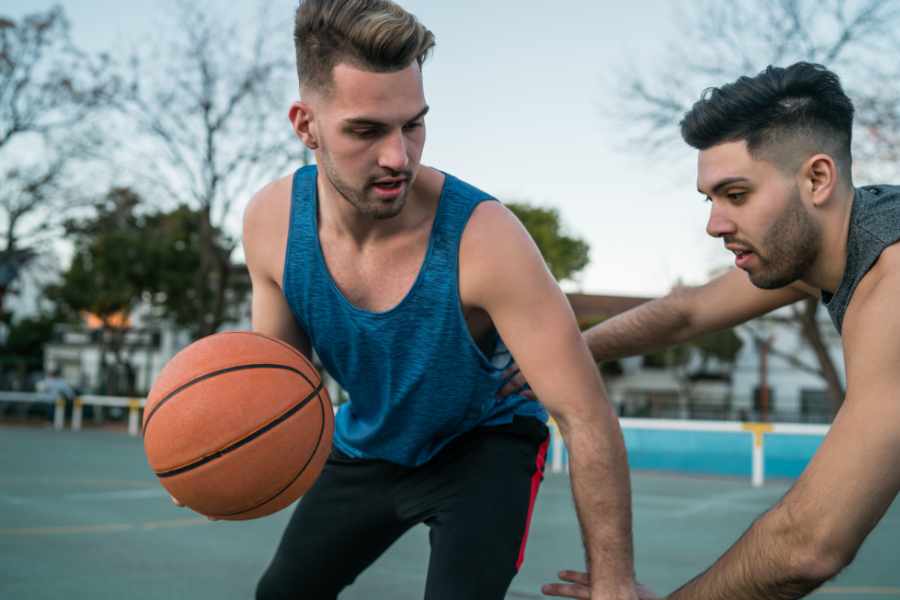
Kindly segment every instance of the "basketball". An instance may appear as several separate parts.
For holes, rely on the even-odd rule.
[[[244,520],[265,516],[287,507],[312,486],[322,469],[332,446],[333,414],[331,403],[318,372],[300,352],[283,342],[252,332],[223,332],[200,339],[180,351],[163,367],[148,396],[143,417],[144,447],[148,463],[164,487],[179,502],[201,514],[217,519]]]

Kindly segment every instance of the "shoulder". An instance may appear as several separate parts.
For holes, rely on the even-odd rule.
[[[292,177],[288,176],[271,182],[253,195],[244,212],[243,225],[243,243],[245,259],[252,274],[261,272],[278,281],[283,263],[287,242],[288,225],[290,221],[290,202]]]
[[[269,183],[254,194],[246,207],[244,214],[244,229],[246,234],[248,229],[255,231],[260,228],[264,228],[279,222],[284,223],[284,218],[289,215],[292,180],[292,176],[285,176]]]
[[[855,290],[846,314],[843,328],[845,345],[863,346],[877,350],[881,341],[887,342],[891,339],[900,340],[900,313],[897,309],[897,303],[900,298],[900,242],[885,249],[875,264],[863,278]]]
[[[488,200],[481,202],[474,208],[463,232],[461,244],[461,252],[469,251],[496,257],[501,260],[533,248],[536,251],[531,237],[514,213],[498,201]]]

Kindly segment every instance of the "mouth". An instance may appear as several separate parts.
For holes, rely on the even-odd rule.
[[[740,248],[729,248],[735,255],[735,265],[739,268],[747,268],[755,255],[756,254],[752,251]]]
[[[399,196],[404,190],[408,182],[408,178],[386,178],[375,181],[372,186],[378,196],[386,200],[390,200]]]

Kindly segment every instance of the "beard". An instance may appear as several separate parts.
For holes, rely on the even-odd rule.
[[[761,264],[760,268],[748,275],[754,285],[763,289],[774,289],[784,287],[803,277],[813,265],[821,249],[821,228],[807,212],[803,206],[799,191],[795,189],[789,204],[764,236],[763,243],[765,254],[757,253]]]
[[[404,207],[413,181],[412,172],[384,173],[372,177],[360,188],[349,183],[340,175],[332,162],[327,156],[327,152],[322,152],[321,163],[322,170],[335,190],[362,215],[378,220],[390,219],[398,215]],[[405,188],[401,194],[390,200],[379,199],[371,193],[376,180],[385,177],[406,177]]]

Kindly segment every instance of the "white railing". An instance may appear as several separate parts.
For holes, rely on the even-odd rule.
[[[765,439],[771,435],[799,435],[825,437],[830,426],[782,423],[766,423],[719,421],[696,421],[688,420],[620,418],[621,429],[700,432],[743,433],[752,436],[753,442],[750,458],[752,485],[756,487],[762,486],[765,480]],[[141,411],[146,403],[144,398],[83,395],[75,398],[73,402],[71,429],[75,431],[81,430],[84,405],[128,408],[128,433],[134,437],[140,434]],[[45,393],[16,392],[0,391],[0,401],[54,404],[54,429],[59,430],[65,428],[65,399]],[[551,438],[551,452],[550,473],[561,473],[569,470],[564,441],[555,423],[551,420],[550,424]],[[330,390],[333,394],[338,390]]]
[[[53,421],[55,429],[60,430],[64,428],[65,412],[65,399],[61,396],[58,397],[48,393],[0,391],[0,402],[16,402],[29,403],[54,404],[54,412]]]
[[[685,420],[620,418],[621,429],[649,430],[742,433],[752,436],[753,442],[751,456],[751,480],[754,487],[763,486],[765,479],[765,440],[767,435],[799,435],[824,437],[831,427],[825,425],[815,425],[780,423],[734,422],[726,421],[699,421]],[[562,437],[557,426],[550,421],[552,451],[550,473],[560,473],[568,470],[567,458]]]

